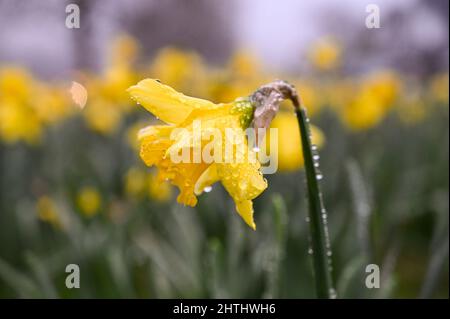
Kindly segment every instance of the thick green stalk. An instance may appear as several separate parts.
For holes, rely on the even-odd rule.
[[[331,253],[326,220],[327,216],[322,201],[322,197],[318,181],[322,176],[315,166],[316,161],[314,158],[315,154],[314,146],[312,145],[310,131],[308,123],[308,119],[304,108],[295,104],[300,131],[306,177],[309,209],[309,218],[312,254],[317,296],[320,298],[335,298],[336,296],[332,283],[331,268],[331,261],[330,259]]]

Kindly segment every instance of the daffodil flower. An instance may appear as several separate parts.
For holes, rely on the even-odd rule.
[[[197,198],[204,190],[209,190],[212,184],[220,181],[235,202],[237,212],[250,227],[255,230],[256,226],[253,217],[253,205],[252,200],[262,193],[268,186],[260,171],[260,165],[259,161],[241,160],[252,158],[253,150],[248,148],[245,131],[252,121],[254,108],[249,99],[239,99],[230,103],[216,104],[209,101],[183,95],[170,87],[162,84],[158,80],[146,79],[127,89],[134,99],[167,125],[151,125],[141,130],[138,135],[140,143],[140,156],[147,166],[156,166],[159,170],[159,179],[168,180],[179,188],[180,192],[177,198],[178,202],[194,207],[197,203]],[[220,143],[217,149],[224,149],[224,144],[220,142],[227,138],[225,133],[227,129],[233,129],[238,135],[237,139],[241,141],[245,146],[233,151],[235,155],[231,161],[215,161],[208,163],[202,159],[198,162],[177,162],[172,159],[173,153],[170,148],[193,148],[194,123],[201,120],[201,142],[211,141],[208,132],[213,129],[219,132],[222,138],[212,143]],[[175,129],[183,129],[181,133],[176,133]]]

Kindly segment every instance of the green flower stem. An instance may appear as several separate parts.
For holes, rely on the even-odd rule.
[[[314,165],[313,152],[313,146],[311,140],[307,116],[304,108],[293,101],[300,129],[301,139],[306,177],[308,197],[311,243],[315,280],[317,294],[318,298],[334,298],[336,297],[332,282],[331,269],[331,262],[330,258],[331,254],[326,221],[326,212],[323,205],[318,179],[319,173]]]
[[[327,216],[322,201],[318,180],[322,176],[318,171],[315,165],[314,154],[313,146],[311,142],[310,131],[306,111],[303,107],[301,100],[294,87],[286,81],[277,80],[260,87],[250,96],[250,101],[255,108],[253,122],[254,129],[267,128],[279,109],[279,105],[283,99],[289,99],[295,108],[300,130],[306,176],[309,206],[309,213],[311,240],[311,245],[313,260],[314,272],[317,294],[318,298],[335,298],[336,294],[332,284],[330,251],[329,239],[326,221]]]

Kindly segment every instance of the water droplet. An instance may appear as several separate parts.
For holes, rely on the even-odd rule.
[[[247,181],[243,180],[241,180],[238,185],[241,190],[245,190],[247,187],[247,183],[248,185]]]
[[[323,175],[321,174],[317,174],[316,177],[317,180],[319,180],[323,179]]]
[[[260,152],[260,148],[258,146],[254,146],[253,149],[253,151],[257,153]]]
[[[318,161],[320,158],[320,156],[316,154],[317,155],[313,155],[313,160]]]
[[[305,219],[305,220],[308,224],[310,221],[310,219],[308,215]]]
[[[202,190],[207,193],[208,193],[212,191],[212,186],[207,186]]]
[[[314,143],[312,146],[311,144],[311,148],[313,151],[317,151],[317,147]]]
[[[313,253],[313,249],[311,248],[308,249],[308,254],[312,255]]]
[[[331,257],[332,256],[332,252],[331,251],[327,251],[327,253],[326,253],[328,257]]]
[[[318,162],[314,162],[314,167],[318,168],[319,167],[319,163]]]

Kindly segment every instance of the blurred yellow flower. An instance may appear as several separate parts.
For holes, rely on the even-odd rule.
[[[159,170],[159,180],[168,180],[179,188],[180,192],[177,198],[178,202],[195,207],[197,200],[196,195],[200,194],[214,183],[220,181],[234,200],[239,214],[249,226],[255,229],[252,200],[260,194],[267,186],[266,180],[261,176],[259,162],[238,161],[236,157],[243,160],[252,151],[248,149],[244,130],[250,124],[253,108],[249,102],[243,101],[237,101],[225,104],[215,104],[206,100],[186,96],[155,80],[147,79],[129,88],[129,92],[134,99],[157,117],[170,125],[149,126],[142,130],[139,135],[141,143],[141,157],[148,166],[156,166]],[[207,163],[202,159],[197,163],[193,161],[187,162],[178,162],[172,158],[173,150],[194,149],[193,124],[195,120],[201,120],[202,125],[200,138],[203,152],[203,142],[210,142],[210,137],[207,129],[218,129],[223,138],[226,128],[234,129],[244,146],[239,153],[233,149],[233,156],[230,162],[217,162]],[[221,151],[226,143],[216,145]],[[170,138],[173,133],[174,140]]]
[[[59,122],[65,119],[71,115],[75,109],[70,107],[70,102],[68,94],[63,88],[56,86],[47,86],[41,85],[37,87],[37,91],[34,97],[34,102],[36,114],[41,121],[46,124],[50,124]]]
[[[113,65],[126,65],[126,66],[130,65],[130,62],[134,61],[137,56],[139,52],[139,46],[135,39],[129,35],[125,34],[121,34],[114,39],[111,49],[112,49],[111,59],[110,63]]]
[[[401,81],[398,75],[394,71],[390,70],[382,70],[371,74],[363,84],[363,89],[364,93],[372,94],[378,99],[381,106],[385,109],[392,107],[401,90]]]
[[[160,50],[155,57],[150,67],[150,71],[153,76],[163,82],[179,90],[191,92],[195,91],[196,94],[203,94],[201,85],[197,85],[202,82],[205,75],[205,72],[202,61],[199,55],[193,52],[184,51],[174,47],[167,47]]]
[[[168,201],[171,197],[172,193],[172,189],[170,184],[169,183],[165,181],[161,181],[158,177],[154,172],[153,172],[148,175],[148,193],[151,199],[154,199],[155,201],[162,202]]]
[[[22,101],[27,101],[31,93],[31,89],[34,84],[31,76],[28,71],[23,68],[17,67],[5,67],[1,69],[0,76],[0,90],[2,98],[11,98],[18,99]]]
[[[98,213],[101,206],[102,202],[100,194],[96,188],[89,186],[82,188],[77,195],[76,201],[78,207],[83,215],[88,216],[86,217],[91,217]]]
[[[119,107],[115,104],[109,103],[102,99],[93,99],[84,110],[83,113],[84,117],[89,128],[96,132],[107,135],[111,134],[116,131],[119,126],[121,122],[122,117],[122,113]]]
[[[86,74],[86,81],[79,81],[86,83],[86,88],[89,93],[89,98],[86,107],[84,108],[83,115],[89,128],[98,133],[109,135],[115,132],[119,127],[121,123],[123,114],[131,110],[131,104],[125,90],[137,80],[137,74],[133,68],[133,62],[138,51],[138,47],[134,39],[126,35],[122,35],[115,39],[112,45],[111,56],[104,72],[99,78],[92,75]]]
[[[422,120],[426,115],[426,104],[425,100],[421,96],[417,94],[413,94],[413,95],[406,98],[402,100],[397,109],[400,119],[403,123],[408,124],[414,124]]]
[[[145,170],[135,167],[131,167],[127,172],[125,176],[125,183],[124,188],[126,193],[128,197],[135,198],[139,198],[143,196],[145,192],[147,183],[147,174]]]
[[[35,144],[40,141],[42,130],[42,124],[34,112],[27,107],[15,101],[0,101],[0,138],[7,143],[14,143],[22,140],[30,144]]]
[[[448,104],[449,102],[449,74],[447,73],[441,73],[443,74],[438,74],[433,77],[431,81],[431,86],[430,90],[433,98],[437,101],[444,104]]]
[[[303,168],[304,164],[303,155],[301,144],[298,122],[296,115],[292,112],[280,111],[271,123],[271,128],[278,128],[278,170],[288,172],[297,170]],[[319,148],[323,146],[325,139],[323,133],[317,128],[310,124],[312,139],[312,143],[316,145]],[[268,141],[270,137],[270,130],[265,140]],[[266,148],[270,151],[270,147]],[[268,146],[271,144],[267,143]]]
[[[136,167],[131,167],[127,172],[125,176],[125,191],[128,197],[133,198],[141,198],[145,195],[147,195],[152,199],[159,202],[164,202],[170,199],[172,192],[171,187],[169,183],[165,181],[161,181],[157,176],[154,171],[150,172],[146,170]]]
[[[35,85],[33,78],[26,70],[21,68],[9,67],[1,70],[0,75],[0,138],[7,143],[14,143],[22,140],[35,145],[40,139],[42,131],[42,124],[33,109],[33,100],[32,91]]]
[[[24,141],[30,144],[35,144],[39,142],[43,131],[46,125],[54,123],[65,118],[70,114],[70,110],[68,98],[62,88],[56,86],[38,82],[24,69],[16,67],[8,67],[0,70],[0,139],[8,143],[14,143],[20,141]]]
[[[36,208],[37,214],[39,219],[50,224],[56,228],[60,228],[62,224],[58,214],[57,207],[55,203],[50,197],[46,196],[41,196],[36,203]]]
[[[325,96],[325,102],[329,108],[338,114],[347,106],[354,97],[357,87],[356,83],[348,78],[344,78],[337,82],[327,85],[324,87],[319,87],[318,90],[321,90]]]
[[[320,111],[323,104],[324,104],[323,99],[317,92],[319,86],[311,82],[304,81],[300,81],[295,79],[293,79],[288,81],[298,88],[301,88],[301,92],[300,92],[304,106],[307,111],[308,117],[311,117],[315,115]],[[283,101],[281,105],[282,110],[288,111],[292,111],[292,105],[287,101]]]
[[[228,62],[227,68],[209,75],[209,81],[205,84],[209,87],[208,96],[215,101],[230,101],[240,97],[245,96],[261,83],[269,81],[263,73],[262,71],[262,67],[257,57],[248,50],[240,49],[233,54]]]
[[[377,98],[371,94],[363,93],[357,95],[353,100],[345,109],[342,115],[343,115],[344,121],[348,127],[354,130],[362,130],[370,128],[378,124],[383,118],[385,113],[383,108],[379,104]]]
[[[251,78],[256,76],[261,73],[261,65],[256,56],[249,50],[242,49],[235,52],[231,57],[229,63],[229,67],[234,76],[240,78]]]
[[[309,58],[312,64],[317,68],[321,70],[330,70],[338,67],[340,62],[341,54],[341,48],[337,41],[330,37],[326,37],[321,39],[314,43],[311,49],[309,54]]]
[[[354,96],[354,98],[345,105],[341,111],[341,116],[348,127],[354,130],[364,130],[375,126],[380,123],[387,113],[392,107],[398,97],[401,87],[401,82],[397,75],[391,71],[380,71],[371,75],[365,79]]]

